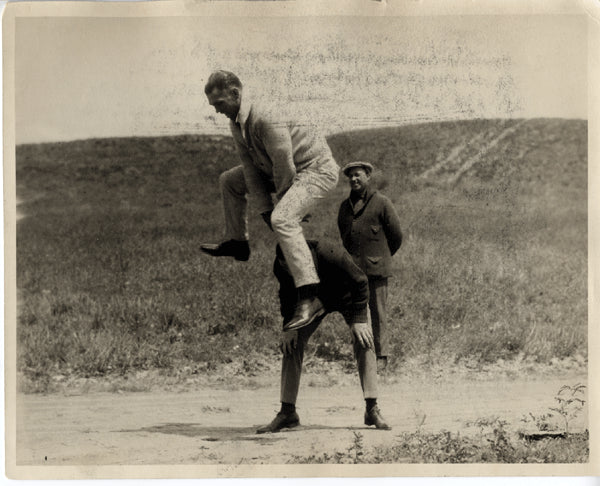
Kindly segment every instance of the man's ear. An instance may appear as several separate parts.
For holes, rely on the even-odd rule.
[[[235,97],[235,99],[239,101],[241,98],[241,93],[239,88],[234,86],[235,87],[231,87],[230,90],[231,94]]]

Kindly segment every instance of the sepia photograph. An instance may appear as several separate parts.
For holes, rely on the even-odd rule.
[[[597,369],[593,257],[598,148],[598,94],[599,10],[590,2],[399,2],[392,1],[151,2],[8,2],[3,15],[3,37],[6,473],[11,479],[385,477],[428,476],[590,476],[598,473],[596,389],[588,378]]]

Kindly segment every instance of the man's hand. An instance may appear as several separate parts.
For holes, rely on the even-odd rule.
[[[261,216],[266,224],[267,224],[270,230],[273,231],[273,229],[271,223],[271,219],[272,211],[266,211],[262,213],[261,212]]]
[[[298,333],[297,329],[293,331],[287,331],[282,333],[280,343],[280,348],[283,354],[286,355],[292,354],[294,349],[296,348]]]
[[[353,342],[356,341],[364,348],[374,348],[374,343],[372,331],[370,326],[366,323],[354,323],[351,327],[352,334],[353,338]]]

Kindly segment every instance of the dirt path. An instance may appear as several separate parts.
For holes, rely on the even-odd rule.
[[[587,384],[585,374],[575,372],[552,378],[539,376],[516,379],[502,378],[487,380],[466,376],[382,383],[379,402],[384,415],[393,427],[393,431],[379,431],[362,426],[363,405],[357,380],[329,387],[315,386],[308,372],[303,381],[298,406],[302,427],[278,434],[255,435],[255,427],[271,420],[278,405],[278,388],[275,376],[272,387],[234,389],[203,387],[181,392],[93,393],[71,396],[65,395],[17,395],[17,465],[129,465],[152,464],[190,465],[211,464],[279,464],[297,461],[298,457],[345,451],[353,444],[354,432],[362,433],[364,446],[393,445],[402,431],[414,431],[420,423],[425,431],[459,431],[463,434],[478,433],[477,427],[467,427],[467,422],[481,418],[498,417],[508,421],[511,431],[523,426],[519,419],[529,412],[539,414],[548,412],[548,407],[555,406],[554,396],[562,385]],[[573,432],[587,427],[587,417],[583,414],[570,424]]]

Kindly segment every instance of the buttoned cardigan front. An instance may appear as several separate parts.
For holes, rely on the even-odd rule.
[[[375,190],[367,192],[364,205],[355,213],[350,197],[342,202],[338,213],[338,225],[343,244],[354,260],[369,278],[387,278],[392,276],[391,258],[401,246],[402,236],[399,217],[392,203],[388,197]]]

